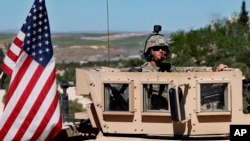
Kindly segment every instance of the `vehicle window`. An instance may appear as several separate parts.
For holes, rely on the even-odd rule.
[[[200,111],[202,112],[217,111],[227,111],[228,104],[227,100],[228,94],[228,84],[226,83],[208,83],[206,84],[200,84],[200,101],[201,107]]]
[[[128,101],[129,95],[129,84],[115,83],[105,83],[104,86],[104,111],[129,111],[129,99]]]
[[[155,110],[160,110],[167,111],[169,110],[168,93],[168,85],[166,84],[143,84],[143,102],[144,112]]]

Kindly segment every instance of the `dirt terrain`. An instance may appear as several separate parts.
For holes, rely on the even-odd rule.
[[[112,33],[108,37],[106,33],[92,33],[88,34],[52,34],[52,38],[54,45],[54,54],[57,63],[66,62],[64,63],[75,62],[85,62],[92,61],[109,60],[113,60],[126,59],[130,57],[138,57],[140,54],[140,49],[137,48],[143,48],[144,41],[148,34],[149,33]],[[5,54],[12,42],[14,37],[17,35],[12,34],[5,40],[0,42],[0,48],[2,48]],[[112,47],[108,47],[108,40],[112,45]],[[99,44],[95,45],[96,41]],[[58,46],[57,43],[62,43]],[[84,44],[85,42],[91,44]],[[126,48],[129,46],[131,48]],[[100,43],[101,41],[101,46]]]
[[[54,48],[54,53],[56,60],[58,63],[63,62],[63,61],[67,63],[70,62],[83,62],[92,61],[109,60],[113,60],[126,59],[133,56],[133,57],[137,57],[140,55],[140,51],[136,48],[124,49],[117,49],[109,47],[105,45],[92,45],[88,46],[80,45],[74,45],[64,48],[62,48],[58,47]],[[124,34],[120,34],[110,35],[108,38],[107,36],[89,37],[87,36],[81,37],[81,40],[103,41],[107,41],[108,39],[111,41],[121,40],[125,39],[148,35],[145,33],[122,33]],[[143,49],[143,45],[140,46],[142,46]],[[142,43],[143,44],[143,40]]]
[[[57,62],[59,63],[63,61],[66,63],[73,62],[79,62],[96,61],[112,59],[115,60],[113,59],[127,58],[129,54],[128,51],[124,50],[121,50],[110,48],[94,46],[70,46],[72,47],[62,48],[55,48],[54,51],[54,55],[56,59]]]

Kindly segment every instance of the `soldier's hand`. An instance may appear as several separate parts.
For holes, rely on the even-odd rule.
[[[224,64],[219,64],[216,68],[215,72],[216,71],[222,71],[226,68],[228,68],[228,66]]]

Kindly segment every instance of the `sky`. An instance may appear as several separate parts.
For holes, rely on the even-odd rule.
[[[118,31],[139,32],[152,31],[154,25],[161,25],[163,31],[172,31],[196,29],[204,27],[210,24],[212,20],[220,19],[232,16],[240,13],[241,10],[242,0],[46,0],[46,5],[48,13],[51,31],[52,32],[70,32],[99,31]],[[19,30],[27,16],[30,9],[34,1],[35,0],[1,0],[0,5],[0,32],[11,30]],[[250,12],[250,1],[246,0],[246,10]]]

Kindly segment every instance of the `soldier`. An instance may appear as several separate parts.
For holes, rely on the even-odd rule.
[[[216,67],[212,68],[213,67],[203,67],[205,68],[199,67],[176,67],[168,63],[164,62],[164,61],[169,54],[169,44],[165,38],[162,34],[159,34],[159,31],[161,31],[161,26],[159,25],[155,25],[153,34],[148,37],[145,43],[144,54],[144,56],[147,61],[146,63],[141,66],[142,71],[147,72],[165,71],[170,72],[175,72],[194,71],[222,71],[223,69],[228,67],[228,66],[224,64],[220,64]]]
[[[140,67],[141,71],[146,72],[177,72],[198,71],[221,71],[226,68],[228,67],[228,66],[224,64],[220,64],[216,67],[176,67],[166,62],[165,63],[166,58],[169,54],[169,43],[162,34],[159,34],[159,31],[161,31],[161,26],[159,25],[155,25],[153,34],[148,37],[145,43],[144,53],[144,57],[148,61]],[[168,109],[168,107],[163,105],[166,105],[168,97],[168,89],[166,85],[158,84],[150,84],[144,87],[150,96],[151,100],[151,109]],[[205,105],[201,107],[208,107],[207,104],[203,104]],[[216,101],[214,101],[210,103],[214,104],[215,102],[220,103]],[[164,101],[164,103],[161,102]]]

